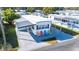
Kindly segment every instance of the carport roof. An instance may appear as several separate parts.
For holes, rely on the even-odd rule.
[[[21,18],[16,20],[16,22],[17,26],[21,27],[23,26],[27,26],[34,25],[26,19],[22,17]]]

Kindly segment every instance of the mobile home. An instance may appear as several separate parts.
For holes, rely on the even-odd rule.
[[[28,16],[24,16],[22,17],[27,18],[25,19],[32,23],[30,27],[29,25],[29,29],[36,35],[41,36],[39,35],[44,35],[45,33],[44,34],[45,30],[47,32],[50,30],[51,26],[51,20],[47,18],[44,18],[39,16],[27,15]]]
[[[34,38],[39,40],[43,40],[49,38],[53,37],[52,36],[50,37],[51,30],[51,26],[52,22],[51,22],[50,18],[45,18],[40,16],[30,15],[23,15],[20,19],[16,20],[16,26],[18,29],[19,30],[24,30],[30,33]],[[46,35],[48,36],[45,36]],[[40,38],[41,39],[39,39],[39,38]]]

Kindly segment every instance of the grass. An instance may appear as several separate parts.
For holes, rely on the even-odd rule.
[[[6,39],[8,43],[12,45],[12,48],[14,48],[18,47],[18,42],[16,34],[15,27],[11,25],[6,24],[4,25],[5,27]]]
[[[52,27],[54,27],[60,30],[60,28],[63,32],[73,35],[73,36],[79,34],[79,32],[74,31],[71,29],[65,28],[61,26],[53,24],[52,23]]]

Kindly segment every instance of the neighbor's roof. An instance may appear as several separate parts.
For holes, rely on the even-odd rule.
[[[25,15],[21,16],[23,17],[27,20],[33,24],[36,24],[37,22],[46,21],[51,21],[51,19],[42,17],[41,16],[29,15]]]
[[[66,15],[54,15],[55,18],[62,18],[66,19],[66,18],[71,20],[75,19],[73,20],[79,20],[79,16],[75,16],[71,15],[72,16]]]
[[[79,21],[79,16],[69,16],[75,19],[78,19]]]

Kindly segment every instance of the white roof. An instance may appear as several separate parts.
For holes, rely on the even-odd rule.
[[[79,20],[79,16],[75,16],[63,15],[54,15],[54,17],[59,18],[68,18],[72,20],[74,19],[75,20]]]
[[[78,19],[79,21],[79,16],[70,16],[71,18]]]
[[[33,24],[35,24],[42,21],[51,21],[51,19],[42,17],[41,16],[29,15],[24,15],[21,17],[23,17],[27,20]]]
[[[16,20],[14,21],[19,22],[26,21],[26,19],[22,17]]]
[[[59,18],[64,18],[68,16],[64,15],[54,15],[54,17]]]
[[[65,12],[70,12],[68,13],[73,12],[79,12],[79,10],[57,10],[59,11],[55,11],[60,13]]]

